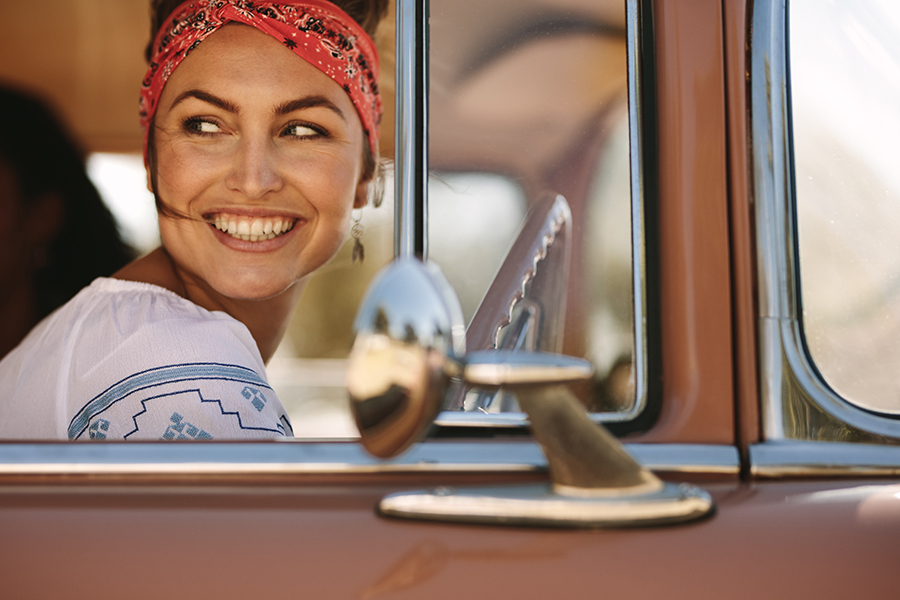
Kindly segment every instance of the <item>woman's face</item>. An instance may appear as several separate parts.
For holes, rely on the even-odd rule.
[[[164,204],[191,219],[160,215],[161,240],[183,277],[187,277],[221,295],[235,299],[260,299],[275,296],[328,261],[337,252],[347,235],[351,209],[365,204],[367,181],[361,181],[364,136],[361,123],[349,97],[338,84],[270,36],[245,25],[229,24],[203,41],[173,73],[162,93],[155,119],[156,191]]]

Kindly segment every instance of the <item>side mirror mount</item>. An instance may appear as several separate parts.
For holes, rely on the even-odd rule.
[[[362,445],[372,454],[385,459],[397,455],[422,437],[441,407],[451,379],[459,379],[472,386],[489,389],[506,388],[514,391],[548,460],[551,484],[460,490],[441,489],[388,495],[379,504],[380,513],[393,517],[481,523],[581,527],[614,527],[664,524],[689,521],[709,515],[714,507],[710,494],[696,487],[663,482],[633,459],[622,445],[601,426],[594,423],[564,384],[589,379],[594,369],[587,360],[550,353],[494,350],[465,353],[465,332],[458,300],[438,269],[413,258],[395,259],[375,280],[364,300],[355,322],[356,338],[349,362],[347,383],[352,412],[360,431]]]

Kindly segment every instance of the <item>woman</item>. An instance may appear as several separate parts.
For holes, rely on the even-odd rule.
[[[192,0],[171,9],[158,1],[149,69],[142,85],[141,109],[149,187],[157,199],[162,247],[118,271],[112,279],[99,279],[40,325],[0,365],[0,383],[8,400],[0,406],[0,436],[9,438],[128,439],[212,439],[277,438],[291,435],[290,421],[265,379],[264,365],[276,349],[308,275],[327,262],[346,240],[352,209],[365,206],[378,152],[377,129],[381,114],[375,46],[358,21],[374,27],[384,12],[384,2],[363,5],[355,20],[325,0],[274,3],[239,0]]]

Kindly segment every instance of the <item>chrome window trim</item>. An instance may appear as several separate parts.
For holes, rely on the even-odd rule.
[[[645,411],[648,400],[648,364],[649,358],[647,333],[646,265],[644,195],[644,175],[643,146],[641,141],[643,128],[642,111],[641,63],[640,59],[641,39],[639,0],[626,0],[626,42],[628,95],[630,190],[632,231],[632,282],[634,325],[634,348],[635,402],[630,410],[621,412],[591,413],[592,421],[599,423],[622,423],[634,420]],[[434,422],[443,427],[515,428],[527,426],[526,414],[519,412],[489,414],[470,412],[442,411]]]
[[[631,410],[623,413],[597,413],[594,419],[599,422],[621,422],[633,420],[646,409],[648,391],[647,306],[645,281],[646,277],[646,266],[644,196],[644,178],[642,134],[643,130],[642,109],[641,64],[640,60],[641,36],[638,0],[626,0],[627,65],[628,93],[630,185],[632,225],[632,247],[634,351],[635,404]]]
[[[547,469],[546,459],[538,444],[530,441],[508,442],[427,442],[418,444],[396,459],[383,460],[372,457],[356,442],[178,443],[85,442],[81,443],[28,443],[0,444],[0,476],[20,475],[254,475],[439,473],[540,472]],[[627,450],[649,469],[669,472],[738,475],[739,459],[736,448],[729,446],[690,444],[626,444]]]
[[[755,202],[760,389],[763,438],[767,440],[803,440],[871,442],[886,444],[900,444],[900,420],[877,414],[853,405],[836,394],[819,376],[805,349],[801,324],[795,214],[792,182],[793,161],[791,144],[787,17],[788,3],[784,0],[755,0],[752,5],[750,68],[750,98],[752,181]],[[895,463],[900,464],[899,453]]]
[[[763,478],[773,478],[807,476],[811,477],[843,475],[858,476],[900,476],[900,447],[869,444],[850,444],[838,442],[792,441],[782,442],[768,442],[750,446],[751,476]]]
[[[395,227],[394,256],[407,258],[417,256],[426,261],[428,254],[428,204],[427,200],[428,146],[428,0],[396,0],[395,101],[395,121],[396,125],[395,146]]]

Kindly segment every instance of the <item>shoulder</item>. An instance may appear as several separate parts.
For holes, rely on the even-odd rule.
[[[66,428],[69,438],[91,437],[173,439],[214,439],[290,435],[290,427],[280,403],[266,380],[264,365],[252,336],[244,325],[225,313],[208,311],[165,289],[151,284],[106,279],[96,285],[95,298],[83,315],[86,325],[79,344],[83,349],[73,356],[72,375],[92,373],[82,380],[77,404],[71,404],[75,414]]]
[[[16,410],[24,411],[32,421],[44,418],[54,424],[52,437],[136,439],[182,437],[223,439],[290,435],[290,426],[280,402],[266,380],[265,368],[252,336],[243,324],[224,313],[208,311],[156,285],[100,278],[42,323],[23,344],[5,372],[15,379],[21,397],[41,398],[41,407],[32,401]],[[0,366],[0,382],[4,381],[5,360]]]
[[[262,361],[252,336],[244,325],[226,313],[209,311],[163,288],[150,284],[112,279],[99,279],[86,290],[67,316],[69,334],[86,350],[96,348],[98,352],[87,351],[75,358],[100,362],[109,359],[120,361],[132,354],[142,362],[145,356],[166,356],[169,360],[190,359],[212,352],[222,358],[252,363],[256,367],[262,368]]]

